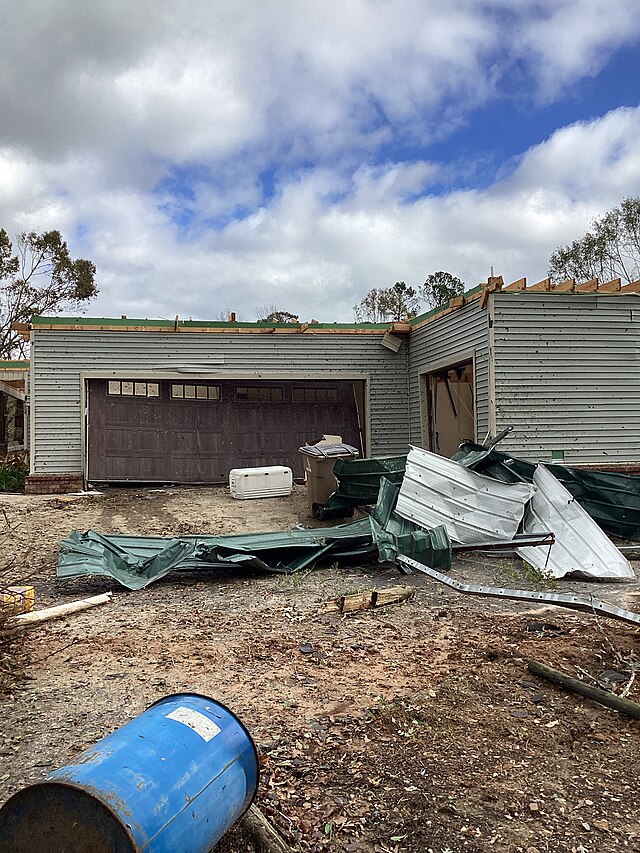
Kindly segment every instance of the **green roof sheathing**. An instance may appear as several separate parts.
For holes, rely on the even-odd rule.
[[[126,329],[135,328],[164,329],[205,329],[210,328],[231,329],[270,329],[297,330],[304,326],[312,330],[333,330],[378,331],[383,333],[389,329],[392,322],[374,323],[297,323],[240,322],[189,320],[170,320],[139,318],[77,317],[53,316],[34,316],[31,321],[32,327],[57,325],[66,327],[91,328],[103,326]]]

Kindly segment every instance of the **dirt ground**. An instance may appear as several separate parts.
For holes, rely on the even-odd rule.
[[[115,533],[166,535],[288,529],[297,523],[308,524],[305,489],[297,486],[290,498],[234,502],[225,488],[113,490],[68,502],[52,497],[0,496],[0,581],[35,584],[38,607],[113,589],[113,599],[107,605],[32,629],[13,647],[13,660],[25,655],[25,680],[0,663],[9,690],[0,700],[0,802],[26,784],[40,779],[165,695],[188,690],[207,694],[227,704],[249,727],[261,751],[263,765],[257,802],[295,850],[432,853],[499,851],[595,853],[599,851],[640,850],[640,723],[560,690],[527,673],[530,658],[589,680],[607,676],[620,691],[640,655],[640,631],[628,624],[567,611],[462,596],[423,576],[402,577],[394,566],[374,564],[326,567],[291,577],[178,572],[139,592],[127,592],[105,578],[60,582],[55,577],[58,543],[73,529]],[[451,575],[463,581],[538,589],[520,562],[474,554],[455,560]],[[400,583],[413,585],[416,596],[404,604],[342,616],[324,610],[337,595]],[[558,591],[588,591],[619,606],[640,610],[640,584],[557,583]],[[237,827],[215,849],[227,853],[254,850]],[[640,700],[636,681],[627,696]]]

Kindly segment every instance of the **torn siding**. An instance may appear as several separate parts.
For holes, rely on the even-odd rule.
[[[497,430],[513,423],[514,431],[500,446],[500,450],[533,461],[556,461],[568,463],[609,463],[640,462],[638,427],[640,416],[640,297],[632,295],[520,293],[503,293],[494,295],[494,323]]]
[[[66,331],[38,331],[36,326],[32,331],[33,359],[32,411],[34,424],[32,473],[76,473],[83,470],[81,373],[91,371],[145,372],[178,370],[186,368],[230,378],[239,373],[258,373],[266,378],[277,373],[297,374],[330,373],[338,378],[364,374],[369,378],[370,452],[374,455],[407,453],[409,438],[408,407],[408,345],[405,339],[397,354],[381,346],[382,334],[306,334],[286,335],[190,334],[130,332]]]
[[[481,442],[487,433],[489,420],[488,407],[488,312],[480,307],[479,299],[468,305],[412,331],[409,337],[409,387],[411,443],[423,446],[421,407],[421,374],[430,372],[434,365],[454,364],[472,352],[475,356],[475,385],[474,394],[476,434]],[[425,434],[424,441],[426,447],[427,438]]]

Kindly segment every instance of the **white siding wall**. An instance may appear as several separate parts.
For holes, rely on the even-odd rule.
[[[251,334],[60,331],[40,331],[32,330],[32,361],[33,473],[77,473],[83,469],[81,393],[81,371],[169,371],[194,365],[204,373],[210,372],[231,377],[238,372],[259,372],[266,377],[274,373],[294,373],[326,372],[352,374],[364,372],[370,374],[370,450],[373,455],[406,453],[409,438],[408,399],[408,346],[405,340],[397,354],[381,346],[382,335],[356,334]]]
[[[472,351],[475,355],[475,393],[474,397],[477,435],[483,440],[488,429],[488,315],[486,309],[480,309],[479,299],[411,333],[409,361],[410,369],[410,427],[411,443],[422,445],[421,405],[420,400],[420,375],[431,370],[432,366],[444,362],[452,365]]]
[[[495,295],[495,354],[497,430],[513,423],[515,430],[509,438],[500,444],[500,448],[532,461],[550,460],[552,451],[564,451],[565,462],[615,463],[640,461],[640,296],[629,295],[501,293]]]

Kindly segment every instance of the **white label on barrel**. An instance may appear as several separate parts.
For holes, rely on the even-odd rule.
[[[181,723],[189,727],[207,742],[217,736],[221,731],[219,726],[203,714],[195,710],[185,707],[178,707],[167,715],[167,719],[171,719]]]

